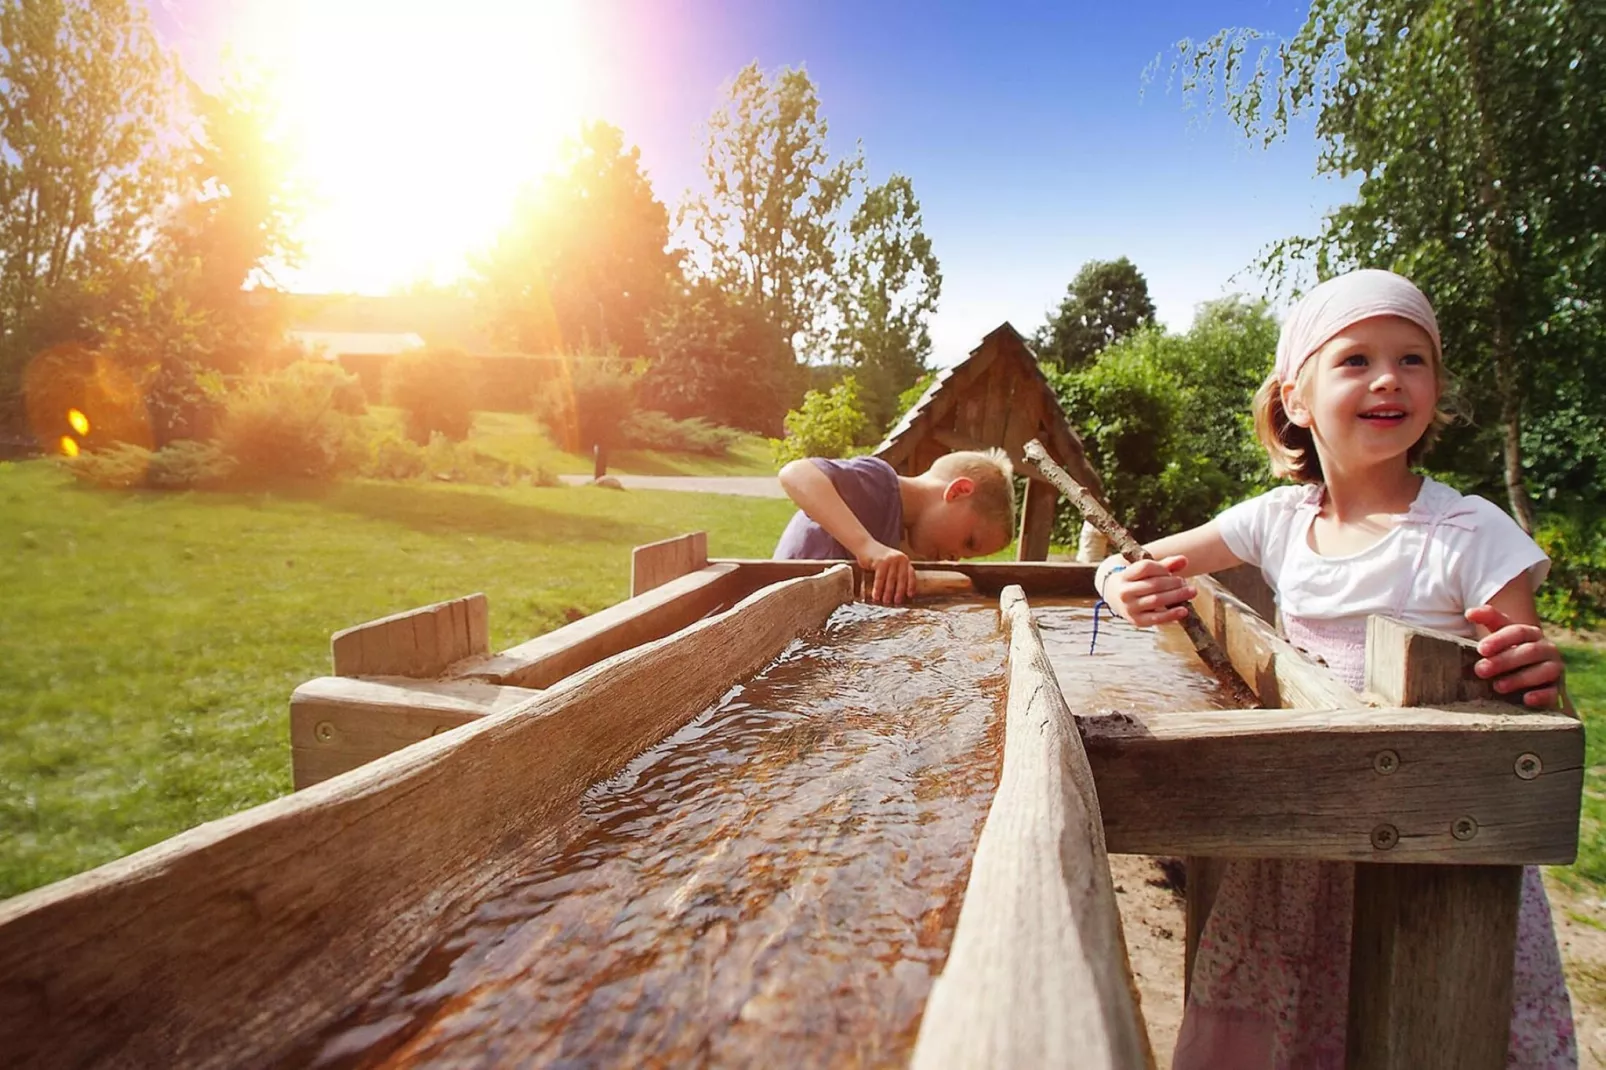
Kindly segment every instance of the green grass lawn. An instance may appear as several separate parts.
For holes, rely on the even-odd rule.
[[[627,597],[630,547],[691,530],[708,530],[713,553],[766,557],[792,509],[786,501],[584,488],[499,488],[351,481],[300,493],[246,494],[107,492],[80,488],[47,461],[0,466],[0,898],[116,858],[204,822],[289,792],[288,698],[299,682],[328,672],[331,632],[375,617],[479,590],[489,595],[493,647],[505,647]]]
[[[1586,746],[1586,768],[1577,862],[1572,867],[1554,867],[1553,872],[1570,887],[1598,897],[1606,893],[1606,646],[1563,645],[1570,696],[1585,724]]]
[[[531,415],[482,411],[475,413],[469,443],[480,451],[505,462],[519,462],[532,469],[542,468],[554,474],[592,474],[592,456],[570,453],[557,448]],[[622,449],[609,455],[609,471],[636,475],[692,475],[725,476],[774,475],[776,471],[767,439],[746,433],[739,438],[727,456],[717,458],[691,454]],[[371,405],[366,418],[372,427],[389,426],[399,431],[403,424],[401,409]]]

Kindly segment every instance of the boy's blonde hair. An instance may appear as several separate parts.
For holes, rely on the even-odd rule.
[[[1255,433],[1268,453],[1272,477],[1292,479],[1301,483],[1320,483],[1324,478],[1312,431],[1293,422],[1284,408],[1280,380],[1274,370],[1257,391],[1253,403]],[[1433,418],[1423,435],[1407,452],[1407,464],[1414,466],[1432,445],[1441,431],[1453,421],[1453,416],[1441,407],[1436,407]],[[1317,360],[1304,361],[1295,377],[1295,393],[1306,399]],[[1433,366],[1439,397],[1443,400],[1447,387],[1443,362],[1435,356]]]
[[[963,477],[971,480],[974,488],[970,497],[971,506],[981,518],[1000,523],[1007,534],[1013,534],[1015,523],[1015,506],[1012,464],[1005,450],[995,448],[984,451],[956,451],[937,458],[927,472],[948,481]]]

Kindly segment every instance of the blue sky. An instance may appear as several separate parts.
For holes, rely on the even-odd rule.
[[[1301,24],[1305,8],[1285,0],[1174,0],[1128,4],[1022,3],[988,5],[880,0],[598,0],[582,7],[587,43],[543,40],[538,25],[514,51],[538,71],[584,55],[571,82],[587,82],[581,109],[615,123],[638,145],[658,196],[672,207],[701,182],[700,126],[720,101],[721,85],[745,64],[806,66],[818,88],[834,146],[843,151],[862,141],[871,182],[901,171],[912,178],[944,275],[943,297],[932,327],[935,363],[952,364],[1003,319],[1028,332],[1037,327],[1084,260],[1129,256],[1145,274],[1164,323],[1183,330],[1197,303],[1234,290],[1259,293],[1259,277],[1245,271],[1268,241],[1313,229],[1325,210],[1348,197],[1351,185],[1314,179],[1315,142],[1307,128],[1269,150],[1250,144],[1222,117],[1206,118],[1161,81],[1143,89],[1143,69],[1179,39],[1239,24],[1287,36]],[[256,0],[165,0],[157,10],[158,25],[204,82],[212,70],[230,11],[248,9]],[[530,102],[459,86],[512,139],[532,118]],[[309,262],[302,277],[318,285],[375,289],[376,278],[348,278]],[[452,150],[465,169],[475,167],[471,146]],[[411,151],[428,151],[432,131],[423,129]],[[451,11],[433,3],[381,10]],[[456,72],[440,79],[455,86],[465,80]]]

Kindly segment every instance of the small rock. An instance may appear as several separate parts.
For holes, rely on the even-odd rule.
[[[594,486],[620,490],[624,489],[622,484],[618,478],[606,475],[592,480],[590,485]]]

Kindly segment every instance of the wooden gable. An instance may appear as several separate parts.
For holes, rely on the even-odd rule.
[[[942,371],[927,392],[888,435],[876,452],[902,475],[919,475],[946,452],[1000,447],[1008,453],[1018,474],[1030,477],[1022,512],[1017,556],[1022,560],[1046,560],[1058,492],[1040,476],[1021,451],[1026,442],[1037,437],[1057,463],[1096,495],[1102,496],[1102,483],[1085,458],[1082,444],[1023,337],[1007,322],[990,332],[963,362]]]

